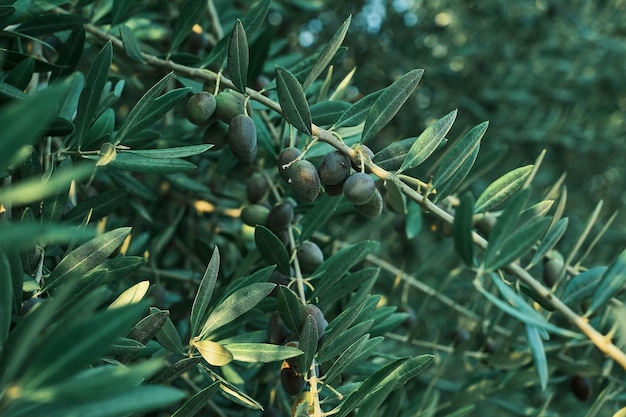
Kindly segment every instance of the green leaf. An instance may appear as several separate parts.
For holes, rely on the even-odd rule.
[[[406,171],[415,167],[422,163],[438,148],[455,121],[457,114],[457,110],[454,110],[441,118],[424,130],[413,143],[404,160],[398,172]]]
[[[535,365],[539,378],[541,390],[545,392],[548,381],[548,367],[546,355],[543,343],[540,336],[538,329],[534,326],[527,324],[525,326],[530,348],[534,359]]]
[[[453,236],[455,249],[465,263],[470,267],[475,266],[474,247],[472,234],[473,228],[473,211],[474,201],[473,196],[469,191],[461,197],[459,205],[456,210],[456,215],[453,224]]]
[[[476,202],[474,209],[474,213],[481,213],[492,209],[508,198],[521,188],[532,171],[534,167],[533,165],[529,165],[512,170],[502,176],[488,186],[481,194]]]
[[[46,291],[64,283],[76,280],[80,280],[86,273],[98,265],[111,255],[124,241],[131,231],[131,227],[124,227],[112,230],[94,238],[70,252],[66,257],[62,259],[47,279],[42,291]]]
[[[303,353],[298,359],[298,363],[301,370],[304,372],[310,369],[312,362],[317,350],[317,345],[319,337],[316,320],[311,315],[307,315],[304,320],[299,339],[298,347]]]
[[[0,353],[7,340],[12,320],[12,315],[15,304],[13,301],[13,287],[11,267],[7,256],[4,251],[0,250]]]
[[[311,238],[315,232],[319,230],[333,214],[334,214],[341,203],[342,199],[338,198],[334,198],[327,195],[322,195],[311,209],[306,211],[300,220],[301,232],[298,238],[299,242],[303,242]]]
[[[51,417],[83,416],[98,417],[114,417],[125,415],[142,414],[154,410],[158,410],[171,405],[186,397],[184,392],[174,388],[149,385],[141,385],[129,389],[112,398],[107,398],[85,403],[65,403],[51,409],[50,404],[44,404],[34,409],[26,407],[21,410],[28,410],[31,414],[17,413],[10,414],[5,417],[26,417],[30,415],[44,415]]]
[[[499,254],[493,260],[492,264],[485,264],[488,269],[496,269],[504,266],[526,254],[533,246],[545,233],[551,221],[551,218],[536,218],[528,223],[524,224],[509,237],[503,244]]]
[[[143,304],[135,304],[97,313],[89,319],[75,322],[69,326],[59,328],[54,332],[46,336],[45,349],[38,350],[29,358],[28,367],[21,378],[24,389],[32,389],[56,380],[60,380],[78,371],[98,358],[116,338],[125,335],[136,321],[143,313],[147,307]]]
[[[179,334],[175,326],[168,315],[165,320],[162,326],[156,334],[156,340],[166,349],[181,356],[186,354]],[[150,314],[155,314],[163,311],[156,308],[152,307],[150,309]]]
[[[332,37],[330,41],[326,45],[320,54],[319,57],[303,83],[303,89],[306,90],[326,68],[330,63],[341,45],[347,33],[351,20],[351,16],[349,16],[342,24]]]
[[[369,334],[365,334],[358,339],[358,340],[351,344],[331,366],[325,374],[326,381],[332,382],[334,378],[340,375],[349,365],[353,363],[356,358],[364,351],[370,336]]]
[[[130,339],[136,340],[145,345],[148,341],[152,340],[161,329],[169,316],[169,312],[155,308],[151,308],[149,315],[141,319],[130,331],[127,336]],[[136,301],[139,302],[143,296]],[[118,306],[114,308],[120,308]]]
[[[464,165],[467,160],[475,159],[475,151],[479,148],[480,142],[488,126],[488,122],[483,122],[470,130],[452,147],[442,160],[440,165],[435,174],[433,184],[435,188],[438,188],[451,178],[455,172],[456,172]]]
[[[276,69],[277,91],[280,105],[285,119],[297,129],[310,136],[312,135],[312,119],[308,103],[302,87],[295,76],[287,70],[277,65]]]
[[[56,82],[59,78],[67,76],[73,72],[79,62],[83,52],[85,43],[86,36],[84,27],[83,25],[71,31],[68,37],[58,50],[58,57],[55,64],[62,67],[51,72],[51,80]]]
[[[362,98],[348,108],[334,125],[335,130],[337,128],[349,126],[356,126],[364,122],[371,108],[384,90],[378,90]]]
[[[368,255],[378,249],[379,243],[375,241],[364,241],[349,246],[335,253],[322,264],[311,278],[312,279],[323,277],[325,282],[324,286],[330,285],[343,276],[350,268],[363,260]]]
[[[37,140],[56,115],[57,102],[68,93],[73,82],[77,80],[78,76],[74,76],[42,91],[24,100],[8,104],[0,111],[0,126],[2,126],[2,139],[0,143],[0,172],[5,171],[13,164],[17,164],[31,154],[30,146]],[[34,119],[38,123],[33,123]]]
[[[416,376],[429,366],[433,359],[433,355],[422,355],[414,357],[399,359],[389,364],[370,376],[362,382],[358,389],[349,395],[340,406],[340,410],[337,417],[346,417],[353,410],[358,407],[380,391],[385,390],[391,391],[402,386],[409,380]],[[384,399],[379,397],[379,402],[382,403]]]
[[[200,329],[201,322],[205,316],[211,298],[213,293],[219,272],[220,260],[220,255],[217,245],[215,248],[201,281],[192,305],[190,318],[191,332],[192,338],[195,337]]]
[[[219,389],[220,383],[216,381],[201,390],[188,399],[177,411],[173,413],[171,417],[193,417],[201,410]]]
[[[396,183],[392,181],[387,180],[383,183],[387,193],[387,201],[393,210],[401,214],[407,214],[407,200],[405,196],[400,189]]]
[[[351,274],[346,274],[337,281],[332,284],[317,286],[313,293],[312,298],[320,300],[318,306],[323,309],[328,308],[344,297],[351,295],[354,291],[358,291],[353,295],[358,298],[359,291],[365,294],[369,294],[380,272],[379,268],[365,268]]]
[[[320,362],[324,362],[338,355],[354,342],[365,334],[369,332],[374,323],[373,318],[368,320],[362,321],[343,332],[342,337],[337,338],[330,343],[325,343],[319,351],[318,354],[318,358]],[[356,320],[359,321],[360,317]]]
[[[278,270],[284,274],[290,274],[289,263],[289,255],[286,248],[281,241],[275,234],[265,227],[257,224],[254,235],[256,247],[263,258],[270,264],[276,264]]]
[[[275,284],[271,283],[256,283],[239,289],[233,293],[220,303],[211,313],[205,323],[200,333],[200,339],[204,338],[209,335],[212,331],[231,322],[254,307],[270,293],[275,288]]]
[[[182,158],[200,154],[210,149],[214,145],[208,144],[203,144],[201,145],[194,145],[171,148],[142,150],[133,150],[125,151],[132,153],[132,154],[149,158],[164,159]]]
[[[230,343],[224,345],[232,354],[235,361],[258,363],[267,363],[286,359],[298,356],[302,354],[301,350],[293,347],[261,343]]]
[[[294,292],[282,285],[278,287],[277,294],[277,308],[281,318],[287,327],[297,335],[299,335],[303,324],[302,315],[302,303]]]
[[[82,26],[88,22],[84,17],[72,14],[60,13],[55,13],[36,17],[26,21],[19,26],[18,31],[21,33],[32,36],[38,36],[45,35],[68,30],[72,30]]]
[[[391,171],[395,171],[399,169],[416,139],[414,136],[410,138],[406,138],[391,144],[379,151],[372,159],[377,165],[386,170]]]
[[[476,147],[468,157],[463,162],[463,163],[443,185],[436,189],[436,193],[434,202],[442,201],[444,198],[452,194],[463,182],[469,173],[473,166],[479,152],[479,147]]]
[[[371,296],[363,297],[363,300],[344,311],[334,319],[329,324],[325,333],[324,338],[323,346],[327,344],[332,345],[335,340],[343,337],[343,333],[351,326],[366,306],[368,302],[368,300]]]
[[[72,223],[79,223],[88,215],[92,222],[112,213],[118,207],[124,203],[127,199],[128,191],[124,189],[113,189],[98,194],[83,201],[62,216],[62,221],[67,224]]]
[[[405,231],[407,239],[412,239],[416,237],[421,229],[422,223],[422,210],[418,204],[410,200],[407,205],[407,210],[405,222]]]
[[[626,250],[624,250],[608,268],[604,273],[593,296],[590,306],[586,313],[587,317],[600,308],[605,306],[608,301],[619,291],[620,291],[626,282]]]
[[[10,71],[4,80],[5,83],[15,87],[23,92],[28,86],[32,78],[34,71],[34,66],[35,62],[33,57],[28,57],[21,62]]]
[[[191,87],[185,87],[168,91],[158,97],[150,104],[148,104],[146,109],[141,116],[136,119],[125,134],[129,139],[148,128],[153,127],[156,122],[162,118],[165,114],[171,110],[180,102],[187,97]],[[191,146],[175,148],[173,149],[191,148],[194,146],[202,147],[208,145],[191,145]]]
[[[373,104],[365,120],[365,124],[361,140],[361,143],[365,143],[376,135],[395,115],[417,87],[424,71],[420,69],[416,69],[407,73],[395,81],[383,91]]]
[[[8,100],[23,100],[29,96],[20,89],[4,82],[0,82],[0,98]]]
[[[608,269],[607,267],[593,267],[577,275],[569,280],[560,299],[567,305],[572,306],[590,298],[594,295],[604,275]]]
[[[97,114],[103,90],[109,75],[109,69],[111,65],[113,52],[110,40],[104,46],[93,61],[88,73],[83,90],[80,95],[76,116],[74,120],[75,130],[73,141],[81,150],[85,136],[89,129]]]
[[[0,224],[0,249],[8,249],[15,248],[24,249],[45,242],[49,244],[54,243],[66,243],[74,240],[78,238],[85,238],[93,235],[93,231],[89,230],[78,230],[74,227],[51,225],[45,225],[29,223],[21,224]]]
[[[172,34],[172,40],[170,48],[170,53],[177,50],[184,40],[189,34],[194,26],[202,16],[206,14],[207,2],[206,0],[187,0],[183,5],[173,25]]]
[[[196,165],[183,159],[173,158],[165,159],[161,158],[145,157],[131,151],[125,151],[123,152],[118,152],[115,160],[111,161],[109,166],[114,168],[150,174],[159,174],[163,175],[196,169]]]
[[[114,26],[123,21],[126,20],[129,11],[133,4],[134,3],[123,0],[113,0],[113,3],[111,13],[111,25]]]
[[[143,62],[141,47],[138,41],[129,27],[123,24],[120,27],[120,36],[127,56],[132,60],[138,62]],[[129,1],[124,3],[130,3]]]
[[[262,0],[254,2],[247,12],[241,20],[248,37],[252,37],[261,28],[270,8],[271,0]],[[229,37],[223,37],[215,46],[201,65],[201,67],[206,67],[214,63],[219,60],[220,64],[223,59],[223,55],[228,45]]]
[[[484,261],[484,265],[490,265],[494,263],[500,252],[502,246],[511,234],[518,220],[520,213],[528,198],[530,193],[530,189],[524,189],[510,200],[507,206],[499,217],[496,223],[490,233],[488,245]]]
[[[310,110],[313,123],[319,126],[332,126],[350,106],[348,102],[333,100],[331,101],[324,101],[318,102],[310,106]]]
[[[545,236],[540,243],[529,265],[529,267],[537,264],[549,251],[553,249],[565,232],[567,228],[568,224],[568,218],[562,218],[547,232]]]
[[[51,176],[48,181],[43,182],[38,178],[32,178],[21,182],[11,188],[0,191],[0,201],[6,204],[20,205],[47,198],[54,195],[60,191],[69,188],[69,184],[74,180],[80,180],[87,177],[93,173],[94,169],[93,164],[83,164],[74,168],[61,170],[56,174]]]
[[[231,80],[239,91],[245,94],[248,76],[249,56],[248,43],[245,30],[241,21],[237,19],[230,37],[228,52],[228,69]]]
[[[137,133],[134,126],[154,114],[154,104],[157,98],[165,88],[173,73],[169,73],[164,77],[145,93],[133,108],[116,134],[113,144],[116,145],[120,144],[125,138],[133,133]]]

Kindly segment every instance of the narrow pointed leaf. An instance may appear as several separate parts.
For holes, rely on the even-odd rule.
[[[441,118],[427,128],[420,134],[412,145],[401,166],[398,172],[404,171],[416,167],[422,163],[438,148],[455,121],[457,113],[456,109]]]
[[[407,73],[395,81],[383,91],[369,111],[366,119],[361,141],[361,143],[365,143],[374,137],[395,115],[410,96],[415,91],[424,71],[420,69],[416,69]]]
[[[86,134],[97,114],[103,90],[109,75],[109,70],[112,60],[112,46],[111,42],[107,42],[95,58],[87,75],[83,91],[80,95],[76,116],[74,120],[75,129],[74,140],[80,150],[80,148]]]
[[[241,21],[237,19],[230,37],[228,52],[228,69],[231,80],[240,92],[245,93],[248,78],[249,54],[248,43],[245,30]]]
[[[510,236],[503,244],[500,252],[497,257],[493,259],[493,263],[485,265],[487,268],[496,269],[504,266],[526,254],[545,233],[551,221],[551,218],[537,218],[530,222],[523,225]]]
[[[307,371],[310,367],[317,350],[317,345],[319,337],[317,328],[317,324],[315,320],[311,315],[307,315],[304,321],[300,334],[298,347],[303,353],[298,359],[299,366],[302,371]]]
[[[217,280],[220,263],[220,254],[217,246],[216,246],[204,274],[193,302],[190,316],[191,334],[192,338],[196,336],[200,330],[201,322],[205,316]]]
[[[150,286],[150,282],[146,280],[138,283],[132,286],[123,292],[110,304],[109,309],[120,308],[118,307],[139,303],[147,293]]]
[[[167,85],[173,73],[169,73],[164,77],[145,93],[132,109],[122,125],[117,132],[113,144],[117,145],[123,141],[133,130],[132,130],[137,122],[143,120],[149,114],[152,109],[153,104]]]
[[[116,189],[103,192],[80,203],[62,216],[62,222],[67,224],[70,223],[78,223],[82,221],[86,215],[90,214],[90,221],[95,221],[113,212],[118,207],[126,201],[128,194],[128,190],[119,189]]]
[[[207,0],[187,0],[183,5],[177,18],[174,23],[172,31],[172,40],[170,50],[170,52],[176,51],[183,41],[190,33],[194,25],[206,12],[207,4]]]
[[[193,170],[197,167],[192,162],[177,158],[158,158],[146,157],[131,151],[126,151],[122,152],[118,152],[115,159],[109,163],[109,167],[137,172],[152,174],[157,174],[164,175]]]
[[[488,246],[486,252],[484,263],[487,265],[492,264],[499,254],[502,245],[512,232],[518,220],[521,211],[530,193],[530,190],[526,189],[515,195],[509,202],[507,206],[499,217],[496,223],[490,233]]]
[[[480,142],[488,126],[488,122],[483,122],[470,130],[454,145],[442,160],[440,165],[435,174],[433,185],[437,188],[444,183],[463,165],[466,160],[470,158],[476,148],[479,147]]]
[[[387,201],[393,210],[401,214],[407,214],[407,200],[405,196],[400,189],[396,183],[392,181],[385,181],[384,184],[385,189],[387,192]]]
[[[325,374],[326,381],[331,381],[348,367],[352,362],[366,346],[370,336],[369,334],[365,334],[360,338],[349,346],[341,355],[331,366]]]
[[[224,300],[211,312],[200,333],[200,338],[204,338],[213,331],[231,322],[254,307],[270,293],[275,288],[275,284],[271,283],[256,283],[242,288],[234,292]]]
[[[589,315],[605,305],[617,292],[621,290],[626,282],[626,250],[624,250],[612,264],[608,268],[603,275],[599,284],[593,296],[590,307],[586,314]]]
[[[343,41],[348,30],[351,20],[351,16],[349,16],[342,24],[322,51],[314,66],[303,83],[303,89],[306,90],[326,68],[332,60]]]
[[[535,166],[529,165],[513,170],[503,175],[487,187],[481,194],[477,200],[474,209],[475,214],[485,212],[495,207],[515,193],[525,182]]]
[[[286,120],[297,129],[308,135],[312,135],[312,119],[308,103],[302,87],[297,79],[294,75],[284,68],[277,66],[276,69],[277,91],[280,105]]]
[[[473,228],[473,208],[474,202],[473,195],[467,191],[461,198],[459,206],[457,207],[456,214],[453,225],[453,233],[454,245],[457,252],[466,264],[471,267],[475,265],[474,252],[474,246],[472,234]]]
[[[256,246],[263,258],[270,264],[276,264],[278,270],[284,274],[290,274],[289,263],[289,255],[284,245],[276,235],[268,229],[261,225],[256,225],[254,237]]]
[[[543,343],[540,336],[539,332],[536,327],[528,324],[525,325],[528,340],[534,361],[538,376],[539,376],[540,386],[542,391],[546,391],[548,380],[548,367],[546,355]]]
[[[456,171],[440,186],[436,190],[434,202],[442,201],[444,198],[452,194],[463,182],[473,167],[479,152],[479,144],[471,152],[463,161]]]
[[[219,391],[220,383],[216,381],[201,390],[189,398],[177,411],[173,413],[171,417],[193,417],[206,406],[207,402]]]
[[[553,249],[565,232],[567,228],[569,222],[568,218],[562,218],[547,232],[545,236],[542,240],[533,256],[533,258],[529,265],[530,266],[536,265],[549,251]]]
[[[302,303],[298,298],[295,293],[285,286],[278,286],[277,295],[277,307],[281,318],[287,327],[297,335],[299,335],[302,327]]]
[[[324,195],[319,198],[314,207],[306,212],[300,220],[300,224],[302,229],[299,238],[299,243],[309,239],[315,232],[319,230],[334,213],[342,202],[341,198],[335,198]]]
[[[371,159],[382,168],[389,171],[395,171],[399,169],[408,154],[409,151],[416,139],[415,137],[410,137],[394,142],[381,150]]]
[[[370,109],[384,90],[378,90],[362,98],[352,105],[346,110],[335,124],[333,128],[356,126],[364,122]]]
[[[141,49],[139,42],[134,35],[131,29],[123,23],[120,27],[120,36],[127,56],[132,60],[138,62],[143,62],[143,59]]]
[[[0,250],[0,353],[6,342],[11,324],[12,310],[15,305],[13,301],[13,287],[11,269],[8,257],[4,251]]]
[[[158,149],[136,150],[125,151],[133,154],[149,158],[162,159],[182,158],[200,154],[210,149],[213,146],[210,144],[205,144],[201,145],[194,145],[171,148]]]
[[[266,363],[283,360],[301,355],[302,355],[302,351],[300,349],[289,346],[276,345],[263,343],[228,343],[223,346],[230,351],[233,356],[233,360],[242,362],[261,363]]]
[[[169,315],[167,315],[163,324],[156,334],[156,339],[164,348],[181,356],[185,356],[185,351],[179,334]],[[150,310],[150,315],[162,313],[166,311],[151,307]]]

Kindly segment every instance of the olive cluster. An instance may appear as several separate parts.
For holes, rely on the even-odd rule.
[[[364,172],[359,171],[360,167],[352,163],[349,157],[337,150],[328,153],[322,157],[317,168],[309,161],[303,158],[300,149],[293,147],[287,147],[278,155],[278,172],[289,184],[293,194],[297,199],[307,202],[313,202],[319,195],[322,186],[329,196],[337,196],[343,194],[348,201],[353,204],[357,211],[363,215],[372,218],[381,214],[383,207],[383,198],[372,177]],[[357,147],[361,159],[371,159],[373,153],[364,144]]]
[[[290,395],[297,395],[303,391],[305,384],[305,375],[308,370],[300,369],[297,356],[283,361],[280,373],[281,384],[286,393]],[[299,344],[296,334],[290,331],[281,318],[278,312],[274,312],[268,322],[267,332],[270,343],[289,346],[298,348]],[[318,339],[318,349],[323,339],[323,335],[328,325],[328,323],[320,309],[315,304],[307,304],[302,307],[302,321],[305,322],[307,317],[311,316],[317,325]]]
[[[203,136],[203,141],[214,145],[212,151],[221,149],[227,144],[232,152],[241,162],[250,163],[256,158],[257,150],[257,130],[251,117],[252,111],[251,107],[246,105],[245,97],[241,94],[230,90],[225,90],[215,96],[207,91],[203,91],[192,95],[187,102],[186,106],[188,121],[200,126],[207,126]]]

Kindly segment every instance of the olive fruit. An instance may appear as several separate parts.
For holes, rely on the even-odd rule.
[[[279,203],[273,206],[269,211],[267,219],[267,227],[271,230],[275,232],[287,229],[289,225],[290,225],[294,218],[294,208],[291,203],[285,202],[287,203]]]
[[[288,168],[283,168],[284,166],[289,164],[301,155],[301,151],[297,148],[293,147],[288,147],[283,149],[279,155],[277,163],[278,167],[279,173],[286,181],[289,181],[291,169],[293,165]]]
[[[231,121],[228,130],[228,143],[231,150],[239,160],[245,163],[249,163],[253,161],[256,156],[257,148],[257,134],[253,119],[246,115],[241,114],[234,117]]]
[[[297,258],[302,271],[306,273],[310,273],[314,271],[322,264],[324,260],[324,256],[321,250],[318,245],[310,241],[305,241],[298,247],[297,254]]]
[[[351,166],[357,171],[361,171],[361,159],[364,159],[366,161],[371,161],[374,156],[374,152],[368,147],[364,145],[356,144],[351,147],[357,152],[357,156],[356,160],[351,161]]]
[[[208,150],[211,151],[217,151],[225,147],[228,143],[228,125],[220,121],[207,127],[204,133],[203,138],[203,142],[208,144],[212,144],[214,146]]]
[[[579,375],[576,375],[571,378],[570,383],[570,388],[572,392],[579,400],[583,401],[587,400],[590,396],[592,392],[592,388],[590,379],[591,378]]]
[[[225,123],[230,124],[233,118],[239,115],[246,114],[252,115],[253,113],[249,102],[246,109],[244,109],[245,97],[239,93],[231,90],[227,90],[219,93],[216,97],[216,106],[215,113],[217,117]]]
[[[344,195],[349,202],[356,205],[361,205],[366,203],[374,197],[376,189],[374,181],[368,174],[358,172],[352,175],[345,181],[343,189]]]
[[[549,287],[554,286],[564,265],[563,259],[559,256],[554,257],[546,260],[543,264],[543,271],[542,275],[544,283]]]
[[[258,204],[253,204],[243,208],[241,212],[241,219],[246,225],[254,227],[257,225],[265,225],[267,220],[268,216],[270,210],[266,207]]]
[[[186,108],[188,120],[196,125],[200,125],[208,121],[209,119],[214,113],[216,109],[216,97],[209,93],[204,91],[192,95],[186,103]]]
[[[20,313],[23,317],[25,315],[32,310],[41,303],[46,301],[46,299],[44,299],[37,297],[33,297],[23,302],[23,303],[21,307]]]
[[[257,203],[263,199],[267,193],[269,188],[269,185],[265,177],[261,174],[255,173],[246,181],[246,195],[249,202],[253,203]]]
[[[368,218],[372,218],[376,217],[382,213],[383,205],[383,199],[381,193],[376,188],[374,191],[374,197],[364,204],[360,205],[355,205],[356,210],[361,214]]]
[[[297,395],[304,389],[305,383],[303,375],[298,373],[291,367],[287,361],[284,361],[281,367],[281,384],[286,393],[290,395]]]
[[[270,317],[268,321],[267,333],[269,342],[277,345],[283,344],[290,331],[281,318],[278,312],[274,312]]]
[[[307,304],[302,307],[302,318],[304,322],[308,316],[311,316],[315,321],[317,325],[318,335],[318,339],[321,338],[328,325],[328,323],[319,307],[313,304]]]
[[[330,185],[336,185],[344,181],[349,176],[350,170],[350,159],[340,151],[333,151],[325,155],[320,162],[318,166],[318,174],[322,184],[325,186]]]
[[[299,200],[307,202],[312,202],[319,196],[320,190],[320,180],[315,167],[312,163],[306,160],[300,160],[291,166],[289,174],[289,180],[293,194]]]

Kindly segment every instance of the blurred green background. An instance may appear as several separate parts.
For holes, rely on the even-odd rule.
[[[535,183],[547,189],[565,172],[568,197],[566,212],[571,218],[569,234],[572,241],[599,200],[605,201],[596,233],[607,219],[626,202],[626,84],[624,80],[626,57],[626,0],[518,0],[429,0],[344,0],[322,1],[295,0],[283,2],[271,18],[278,28],[277,37],[284,36],[292,49],[310,54],[326,42],[349,13],[354,18],[345,43],[349,49],[343,68],[335,68],[335,78],[343,77],[356,65],[355,95],[366,94],[388,85],[398,76],[414,68],[424,68],[425,73],[417,92],[382,134],[375,151],[391,141],[418,134],[430,123],[458,107],[459,113],[449,138],[454,139],[481,121],[489,120],[490,125],[482,145],[481,155],[505,147],[502,160],[474,186],[476,195],[493,179],[513,168],[532,163],[544,148],[548,152]],[[626,215],[620,213],[594,254],[596,263],[612,259],[626,243]]]

